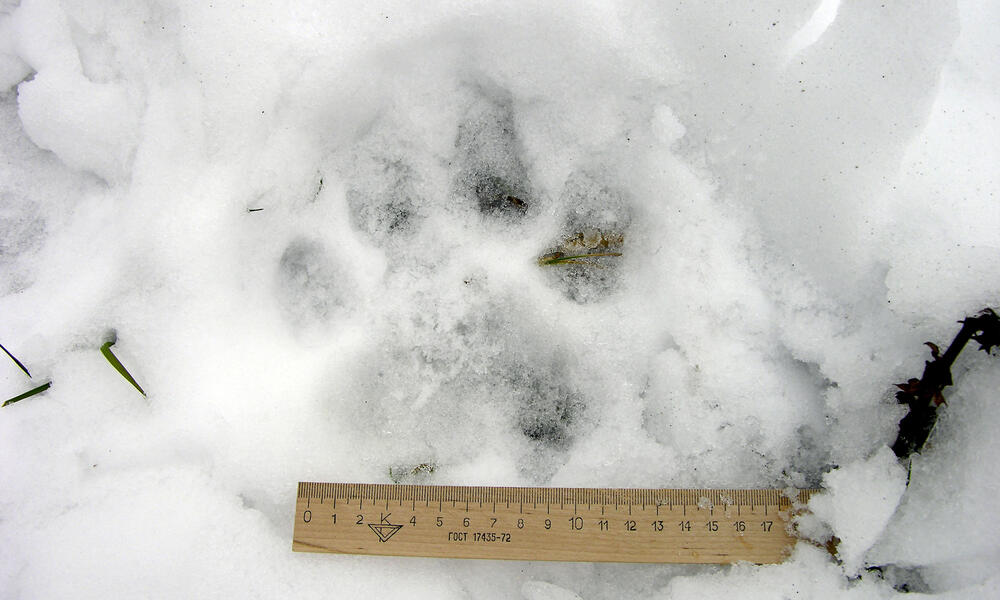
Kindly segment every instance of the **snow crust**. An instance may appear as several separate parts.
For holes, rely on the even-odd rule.
[[[765,2],[386,3],[4,0],[0,8],[0,340],[32,373],[0,356],[2,400],[50,380],[51,389],[0,411],[0,596],[9,598],[212,597],[569,598],[889,598],[907,589],[938,598],[999,598],[1000,527],[989,502],[1000,493],[996,356],[963,354],[931,445],[912,462],[910,485],[888,449],[904,411],[894,402],[892,384],[921,374],[926,340],[946,345],[963,317],[1000,302],[1000,206],[996,197],[1000,131],[999,9],[987,0],[884,2]],[[842,540],[836,557],[804,540],[783,565],[726,567],[468,562],[292,554],[291,507],[297,480],[512,485],[673,487],[825,487],[802,531]],[[622,248],[596,265],[539,265],[538,259],[580,233]],[[117,331],[116,353],[149,395],[143,399],[97,351],[111,330]]]

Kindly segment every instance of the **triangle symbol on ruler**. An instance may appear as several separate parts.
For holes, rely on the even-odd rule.
[[[386,542],[397,532],[403,527],[402,525],[388,524],[368,524],[369,528],[376,534],[381,542]]]

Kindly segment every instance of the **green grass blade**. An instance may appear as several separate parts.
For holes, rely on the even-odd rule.
[[[0,349],[9,356],[24,373],[30,378],[31,376],[29,372],[25,366],[14,356],[4,347],[0,343]]]
[[[22,394],[7,400],[0,407],[4,407],[45,391],[51,387],[51,382],[47,382],[37,387]]]
[[[116,341],[108,341],[101,346],[100,350],[109,363],[129,382],[145,397],[147,395],[144,391],[130,374],[120,361],[113,353],[110,348]]]
[[[603,257],[617,257],[622,256],[622,253],[614,252],[603,252],[601,253],[581,254],[577,255],[567,256],[557,253],[559,256],[547,255],[539,259],[539,264],[544,265],[567,264],[591,264],[584,262],[584,259]]]

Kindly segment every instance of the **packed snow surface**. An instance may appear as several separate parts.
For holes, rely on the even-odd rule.
[[[962,355],[930,446],[904,466],[887,450],[902,414],[892,384],[921,375],[929,341],[947,345],[963,317],[1000,303],[1000,95],[1000,10],[994,2],[972,0],[689,2],[364,2],[184,0],[1,0],[0,22],[0,341],[32,374],[0,354],[0,401],[51,380],[50,390],[0,409],[0,596],[7,598],[527,598],[888,598],[907,590],[944,598],[1000,598],[998,357],[970,350]],[[781,565],[696,566],[532,563],[335,556],[291,553],[292,509],[297,481],[624,487],[826,487],[800,529],[810,537]],[[114,351],[148,395],[143,398],[104,358],[98,348],[114,336]],[[836,558],[822,547],[833,535],[841,540]],[[544,264],[576,252],[600,256]]]

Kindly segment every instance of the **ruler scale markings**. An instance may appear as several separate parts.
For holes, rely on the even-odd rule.
[[[743,560],[758,563],[781,562],[795,541],[785,527],[790,517],[816,490],[801,490],[791,497],[779,490],[638,490],[634,489],[450,487],[382,484],[335,484],[299,483],[293,549],[300,551],[412,556],[530,560],[709,563],[727,563]],[[315,519],[307,512],[313,498],[323,503],[328,495],[334,505],[357,498],[361,519]],[[715,505],[720,505],[726,521],[659,521],[659,507],[680,504],[684,518],[689,504],[699,512],[706,504],[712,518]],[[601,522],[591,521],[589,516],[578,516],[585,501],[589,511],[599,503],[612,500],[628,507],[628,519],[620,512],[606,517],[605,504],[601,504]],[[410,513],[365,512],[366,498],[374,511],[378,499],[412,500]],[[739,518],[745,505],[755,515],[759,504],[764,515],[779,523],[749,523],[730,520],[734,511]],[[439,506],[435,514],[429,500],[437,498]],[[538,513],[539,501],[546,504],[546,513]],[[456,506],[457,501],[466,501],[466,509]],[[425,499],[424,507],[417,506],[416,499]],[[510,499],[518,499],[516,512]],[[506,508],[496,500],[507,499]],[[525,501],[532,502],[533,509],[526,508]],[[453,507],[443,506],[450,499]]]

